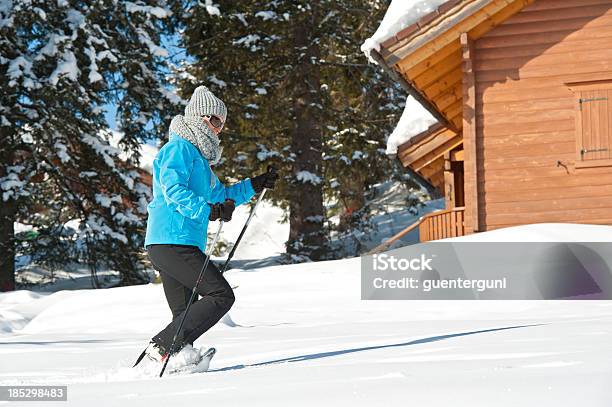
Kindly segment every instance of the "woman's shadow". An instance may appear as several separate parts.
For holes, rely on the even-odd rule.
[[[486,333],[514,329],[522,328],[545,325],[546,324],[533,324],[531,325],[522,325],[488,329],[435,336],[400,343],[345,349],[335,351],[307,354],[294,356],[278,359],[250,364],[241,364],[215,369],[208,370],[208,372],[218,372],[242,369],[252,367],[264,366],[281,363],[294,362],[298,362],[329,357],[358,352],[397,347],[416,345],[444,340],[457,337]]]

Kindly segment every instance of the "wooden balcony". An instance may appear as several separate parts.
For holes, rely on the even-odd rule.
[[[464,224],[464,207],[457,207],[451,209],[438,211],[427,214],[420,218],[419,223],[419,237],[421,242],[442,239],[452,237],[463,236],[465,231]]]
[[[453,237],[462,236],[465,234],[464,217],[465,207],[457,207],[451,209],[435,211],[422,216],[417,221],[367,253],[369,255],[381,252],[385,250],[395,242],[417,227],[419,228],[419,236],[420,242],[424,242]]]

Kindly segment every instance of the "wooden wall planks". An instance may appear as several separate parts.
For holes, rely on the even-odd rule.
[[[612,166],[576,169],[574,165],[577,158],[576,139],[576,96],[566,83],[612,79],[612,0],[537,0],[517,14],[474,42],[474,70],[476,101],[476,150],[483,161],[476,176],[465,174],[469,189],[478,191],[478,213],[486,230],[528,223],[556,222],[612,224]],[[476,188],[470,183],[477,179]],[[466,208],[473,206],[466,202]]]

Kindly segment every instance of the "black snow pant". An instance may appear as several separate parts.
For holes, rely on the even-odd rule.
[[[165,295],[173,317],[172,322],[160,332],[152,340],[165,350],[170,350],[172,341],[185,311],[198,276],[204,264],[206,257],[199,248],[195,246],[167,244],[149,245],[147,249],[148,256],[153,266],[160,274]],[[197,290],[200,300],[196,298],[190,307],[188,314],[177,340],[174,350],[178,352],[185,344],[192,344],[199,337],[213,326],[229,311],[235,300],[233,290],[216,266],[210,261]]]

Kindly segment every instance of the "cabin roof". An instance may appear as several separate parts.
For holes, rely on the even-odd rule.
[[[450,10],[451,8],[464,1],[465,0],[448,0],[443,4],[431,12],[421,17],[407,27],[401,30],[386,40],[381,43],[381,47],[389,49],[390,48],[397,43],[411,36],[425,27],[437,17]]]
[[[463,115],[462,90],[462,48],[460,42],[461,34],[466,33],[473,40],[478,39],[495,27],[520,11],[535,0],[449,0],[434,10],[380,44],[380,51],[372,50],[373,57],[394,79],[399,80],[404,88],[419,101],[447,128],[457,133],[461,133]]]

